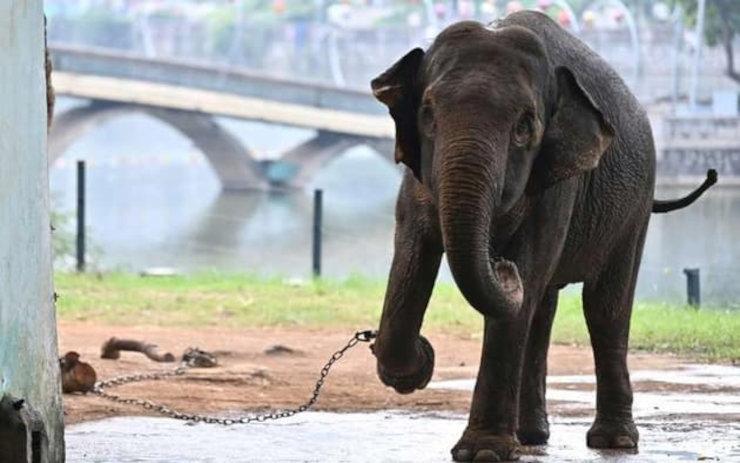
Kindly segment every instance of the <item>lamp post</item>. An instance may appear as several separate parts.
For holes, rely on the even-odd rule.
[[[696,47],[694,55],[694,65],[692,70],[690,94],[690,107],[692,111],[695,111],[697,107],[697,97],[699,82],[699,75],[701,63],[704,34],[704,25],[706,0],[698,0],[696,34]]]
[[[593,12],[599,9],[604,11],[609,7],[616,9],[617,12],[621,14],[626,23],[627,29],[630,36],[630,41],[633,53],[633,62],[635,67],[633,77],[632,86],[636,86],[638,82],[641,71],[642,63],[641,48],[637,26],[634,16],[625,3],[621,0],[595,0],[586,8],[585,12]]]
[[[678,4],[674,10],[672,16],[674,23],[674,49],[672,55],[672,78],[671,99],[674,113],[678,103],[680,82],[680,51],[683,38],[683,23],[682,18],[683,14],[683,10]]]

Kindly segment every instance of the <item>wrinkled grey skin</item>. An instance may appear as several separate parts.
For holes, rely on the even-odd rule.
[[[432,347],[419,333],[443,252],[447,257],[454,280],[469,303],[486,318],[483,352],[467,428],[451,453],[456,461],[493,461],[518,459],[518,444],[542,444],[550,437],[545,404],[546,356],[559,289],[568,283],[583,282],[583,305],[595,357],[597,384],[597,414],[586,440],[591,448],[631,448],[637,446],[638,434],[632,418],[632,393],[626,359],[634,289],[653,200],[655,167],[654,147],[647,115],[615,71],[592,51],[543,14],[522,11],[505,18],[490,29],[472,21],[454,24],[441,33],[427,52],[415,48],[372,83],[375,96],[388,106],[397,128],[396,159],[408,166],[398,199],[395,250],[375,352],[380,380],[404,394],[424,387],[432,376],[434,357]]]

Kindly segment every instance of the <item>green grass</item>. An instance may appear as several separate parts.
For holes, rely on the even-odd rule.
[[[84,320],[115,324],[144,324],[182,326],[330,326],[362,329],[376,326],[381,309],[385,285],[384,281],[355,277],[341,281],[319,280],[296,284],[285,283],[282,279],[211,273],[171,277],[143,278],[133,274],[117,273],[98,275],[80,275],[58,272],[55,283],[59,296],[58,309],[61,320]],[[716,309],[695,310],[690,308],[651,303],[638,303],[635,308],[631,327],[631,346],[635,349],[674,353],[712,361],[740,361],[740,312]],[[482,318],[465,303],[453,284],[438,284],[425,319],[425,328],[481,336]],[[578,295],[567,293],[561,296],[553,334],[553,342],[588,345],[588,337]]]

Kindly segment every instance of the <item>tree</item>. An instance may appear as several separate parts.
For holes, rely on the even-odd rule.
[[[705,23],[704,31],[707,44],[711,46],[719,44],[723,46],[726,57],[726,75],[740,85],[740,73],[735,69],[734,54],[734,41],[736,34],[740,34],[740,0],[706,0]],[[678,4],[683,8],[685,21],[692,27],[696,25],[698,0],[673,0],[674,5]]]

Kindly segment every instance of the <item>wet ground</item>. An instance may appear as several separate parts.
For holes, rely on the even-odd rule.
[[[377,461],[449,461],[449,451],[466,425],[462,414],[390,411],[366,413],[339,413],[311,412],[279,422],[225,428],[213,425],[189,425],[166,419],[143,417],[120,417],[70,426],[67,432],[68,462],[164,462],[339,461],[354,462]],[[592,375],[571,375],[553,376],[549,379],[548,400],[558,403],[557,415],[551,417],[552,437],[548,446],[527,448],[522,461],[572,462],[595,461],[634,462],[711,461],[740,461],[740,367],[687,365],[677,370],[651,371],[635,371],[632,375],[635,386],[635,416],[641,435],[640,450],[636,453],[593,451],[585,446],[585,434],[590,424],[594,399]],[[439,390],[469,390],[473,380],[450,380],[432,383],[430,387]]]
[[[634,417],[651,417],[669,415],[715,415],[723,421],[734,416],[736,421],[740,421],[740,368],[720,365],[685,365],[679,370],[636,371],[631,374],[631,380],[637,392],[634,398]],[[557,409],[562,413],[568,410],[592,410],[595,405],[594,383],[595,379],[593,375],[564,375],[548,377],[547,401],[565,402]],[[442,381],[433,383],[428,387],[452,390],[472,390],[474,385],[473,379]],[[695,390],[692,386],[701,387]]]
[[[68,462],[241,462],[264,461],[295,462],[360,462],[377,461],[400,462],[450,462],[449,451],[465,427],[464,416],[439,414],[413,414],[401,412],[349,413],[310,413],[278,423],[250,425],[228,428],[202,424],[190,426],[170,420],[155,418],[116,418],[74,426],[68,433]],[[585,434],[590,422],[586,419],[562,419],[554,418],[550,446],[527,448],[523,461],[573,462],[594,461],[634,462],[711,461],[740,461],[740,425],[736,423],[721,423],[708,420],[662,419],[640,420],[641,446],[638,454],[603,452],[588,449],[585,444]]]

